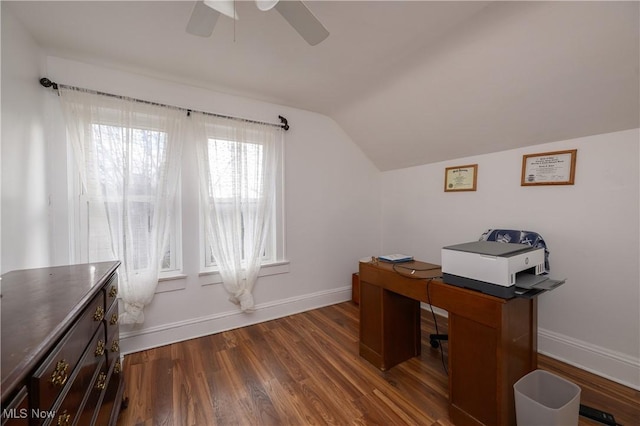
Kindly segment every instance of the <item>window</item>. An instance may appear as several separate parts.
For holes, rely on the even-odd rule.
[[[206,131],[206,137],[199,139],[201,198],[202,271],[207,272],[218,271],[221,266],[216,260],[214,253],[225,257],[225,264],[235,263],[240,259],[243,269],[258,261],[260,265],[273,265],[284,260],[284,254],[282,152],[282,130],[221,120],[213,122],[205,120],[202,126]],[[254,258],[259,251],[259,259]],[[264,239],[264,245],[258,246]]]
[[[237,192],[243,193],[242,198],[247,200],[246,209],[240,213],[238,230],[242,236],[241,257],[245,260],[245,246],[248,242],[245,233],[245,216],[255,216],[258,206],[260,179],[263,174],[263,145],[254,143],[242,143],[233,141],[214,139],[208,139],[208,162],[211,179],[217,183],[217,207],[225,215],[232,215]],[[276,221],[272,218],[261,259],[263,264],[275,261],[277,255],[276,240]],[[217,268],[212,248],[213,241],[205,233],[204,256],[204,267],[209,270]],[[242,185],[236,177],[241,171],[237,169],[241,167],[248,178]],[[276,213],[272,212],[271,217],[275,219]],[[212,216],[210,220],[215,220]]]
[[[152,263],[150,256],[153,252],[150,234],[155,219],[154,215],[158,196],[158,183],[161,178],[162,164],[166,155],[167,133],[159,130],[130,127],[124,127],[107,124],[91,123],[91,136],[90,161],[96,166],[87,173],[87,191],[83,190],[79,182],[76,187],[80,194],[77,210],[76,253],[80,261],[96,261],[112,259],[114,253],[130,253],[131,263],[129,267],[134,271],[144,269]],[[159,271],[165,273],[181,270],[180,222],[180,197],[178,193],[169,225],[169,233]],[[111,233],[115,229],[118,234],[125,234],[125,238],[112,241]],[[131,232],[123,233],[117,228],[128,226]],[[123,221],[122,210],[126,203],[126,217]]]

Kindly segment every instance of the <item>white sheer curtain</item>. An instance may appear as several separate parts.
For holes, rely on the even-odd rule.
[[[119,319],[122,324],[144,322],[143,308],[151,302],[156,289],[161,262],[165,256],[180,170],[185,113],[181,111],[120,98],[89,93],[79,90],[60,88],[61,101],[71,143],[89,207],[88,261],[99,261],[118,259],[123,262],[119,272],[119,294],[124,303],[124,312]]]
[[[225,287],[232,302],[239,305],[242,311],[251,311],[255,308],[252,292],[259,273],[266,240],[272,221],[272,213],[276,195],[276,179],[284,131],[277,127],[221,118],[192,112],[194,131],[197,147],[201,194],[201,206],[206,232],[207,242],[210,246]]]

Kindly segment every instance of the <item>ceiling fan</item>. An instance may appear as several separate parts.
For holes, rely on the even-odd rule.
[[[275,8],[283,17],[302,37],[309,44],[313,47],[328,37],[329,33],[326,29],[301,0],[255,0],[257,8],[264,12]],[[211,36],[216,23],[221,14],[237,20],[239,16],[235,10],[235,0],[205,0],[196,2],[186,29],[189,34],[205,37]]]

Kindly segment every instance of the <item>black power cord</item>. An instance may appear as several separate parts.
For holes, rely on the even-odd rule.
[[[440,334],[439,331],[436,316],[431,302],[430,291],[430,285],[433,278],[427,281],[427,298],[430,309],[434,323],[435,327],[436,334]],[[442,364],[445,372],[448,377],[448,370],[444,358],[444,354],[442,345],[441,341],[439,346]]]

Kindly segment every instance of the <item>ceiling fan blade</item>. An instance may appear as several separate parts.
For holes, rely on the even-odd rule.
[[[197,1],[194,7],[186,28],[187,33],[198,36],[205,37],[210,37],[220,14],[219,12],[209,7],[202,1]]]
[[[279,0],[255,0],[256,5],[259,10],[263,11],[267,11],[272,9],[277,4]]]
[[[235,9],[235,0],[204,0],[204,4],[213,9],[219,12],[224,15],[237,20],[239,19],[238,15]]]
[[[281,0],[274,7],[294,29],[312,46],[314,46],[321,42],[329,36],[329,32],[303,3],[301,0]]]

